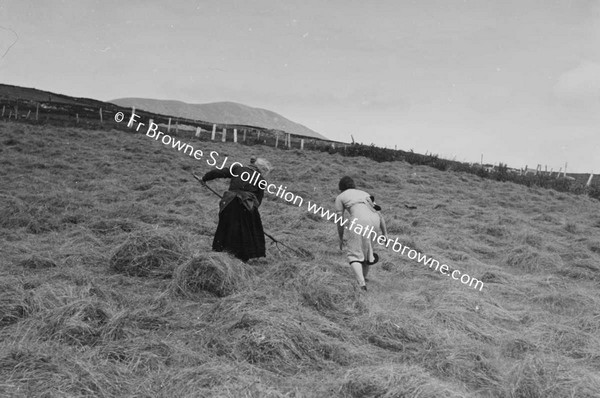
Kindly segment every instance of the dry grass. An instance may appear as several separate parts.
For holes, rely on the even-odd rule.
[[[377,163],[363,158],[209,142],[183,137],[206,152],[217,151],[221,160],[246,162],[252,154],[264,155],[276,166],[270,178],[318,205],[332,209],[340,175],[350,175],[375,197],[383,209],[392,236],[486,283],[482,291],[474,290],[388,249],[375,248],[382,260],[371,268],[368,294],[360,293],[338,244],[334,224],[267,193],[260,212],[266,231],[292,247],[302,248],[299,257],[268,244],[267,257],[242,263],[224,253],[212,253],[210,246],[217,220],[218,200],[191,177],[190,172],[205,173],[209,166],[137,134],[3,123],[0,127],[1,175],[0,200],[0,396],[201,397],[597,397],[600,390],[600,290],[600,202],[584,198],[401,163]],[[224,191],[228,182],[219,180],[210,183],[215,190]]]
[[[171,276],[177,262],[181,260],[183,256],[183,249],[179,242],[178,238],[168,231],[157,231],[152,230],[139,233],[132,233],[123,244],[119,246],[110,259],[110,266],[114,271],[128,275],[135,276],[144,276],[167,277]]]
[[[171,291],[176,294],[180,294],[189,298],[193,298],[199,293],[203,291],[209,292],[219,297],[228,296],[243,288],[249,276],[247,266],[237,259],[225,253],[208,253],[197,255],[175,269],[171,286]]]

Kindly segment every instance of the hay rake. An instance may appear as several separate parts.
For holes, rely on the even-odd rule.
[[[305,258],[314,258],[311,252],[305,249],[301,248],[293,248],[289,246],[283,242],[277,239],[268,233],[263,231],[264,235],[269,238],[275,246],[281,253],[286,254],[279,246],[280,245],[290,251],[298,257]],[[201,185],[206,188],[217,196],[217,197],[222,198],[222,195],[221,195],[210,187],[199,177],[194,173],[192,173],[193,177],[200,182]]]

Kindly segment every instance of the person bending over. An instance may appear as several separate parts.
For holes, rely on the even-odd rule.
[[[218,252],[225,251],[229,252],[246,263],[250,258],[265,257],[265,237],[262,222],[258,208],[261,204],[265,192],[258,187],[258,183],[271,172],[271,164],[263,158],[257,158],[247,166],[234,165],[231,170],[227,168],[209,170],[202,178],[203,183],[218,178],[230,178],[229,190],[225,192],[219,204],[219,215],[218,224],[212,244],[212,249]],[[252,175],[255,171],[261,174],[254,184],[243,181],[239,176],[245,171]]]
[[[357,189],[352,178],[344,175],[339,182],[338,187],[341,192],[335,199],[335,208],[337,215],[343,217],[346,210],[350,215],[348,219],[353,220],[364,228],[371,228],[379,234],[386,233],[384,222],[382,225],[382,219],[368,193],[364,191]],[[373,248],[372,239],[350,229],[347,241],[347,259],[355,274],[358,283],[363,290],[367,290],[365,278],[369,271],[370,265],[375,264],[378,260],[378,256],[374,253]],[[341,251],[343,248],[343,244],[344,226],[338,224],[338,233]]]

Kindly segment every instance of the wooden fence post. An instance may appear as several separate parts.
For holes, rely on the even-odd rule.
[[[260,138],[260,131],[258,131],[257,134],[257,140],[261,139]]]
[[[9,115],[8,119],[10,120],[12,117],[12,111],[13,110],[9,111]]]
[[[76,123],[79,124],[79,117],[77,112],[76,115]]]
[[[303,150],[304,150],[304,139],[301,139],[300,142],[300,149]]]
[[[223,128],[222,133],[222,142],[226,142],[226,128]]]
[[[171,119],[169,116],[168,123],[168,133],[170,133],[171,123]]]
[[[30,119],[29,118],[31,111],[32,110],[28,110],[28,112],[26,116],[26,119]]]
[[[243,141],[246,142],[246,130],[243,130]]]
[[[211,136],[211,140],[215,141],[216,129],[216,124],[213,124],[213,127]]]
[[[233,133],[233,139],[234,143],[237,143],[237,129],[234,128]]]
[[[37,103],[36,106],[36,121],[38,120],[39,108],[39,103]]]
[[[2,113],[2,117],[4,117],[5,111],[5,107],[3,104]]]
[[[178,118],[176,118],[175,123],[175,132],[178,133]]]
[[[593,171],[592,171],[586,184],[586,187],[590,187],[591,185],[592,180],[594,176]]]
[[[129,121],[128,122],[127,127],[130,128],[133,126],[133,121],[134,123],[133,117],[132,117],[131,117]],[[132,107],[132,111],[131,112],[132,116],[136,113],[135,112],[135,107]]]
[[[195,135],[196,137],[200,137],[201,133],[201,128],[197,126]]]
[[[99,111],[100,120],[101,124],[103,123],[103,119],[102,108],[100,108]]]
[[[279,147],[278,146],[278,143],[279,135],[280,134],[276,133],[276,137],[275,148]]]

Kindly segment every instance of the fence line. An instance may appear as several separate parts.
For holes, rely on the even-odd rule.
[[[260,144],[279,148],[279,138],[282,133],[284,141],[281,149],[317,150],[342,153],[347,156],[365,156],[377,161],[404,160],[412,164],[424,164],[443,170],[453,169],[478,174],[466,163],[440,159],[435,155],[423,155],[395,149],[382,148],[354,143],[350,144],[313,137],[294,134],[279,130],[245,125],[206,122],[199,120],[176,118],[175,134],[189,131],[191,137],[209,140],[202,133],[210,134],[210,140],[215,141],[217,128],[222,130],[221,141],[227,143],[227,130],[232,131],[233,142],[238,142],[238,132],[243,132],[243,142],[247,145]],[[72,124],[74,118],[76,124],[80,126],[123,129],[122,125],[114,121],[114,115],[119,112],[129,115],[132,109],[110,104],[97,102],[102,106],[62,103],[40,101],[0,98],[0,105],[2,105],[2,120],[6,115],[7,107],[9,111],[8,119],[25,120],[29,122],[40,122],[40,115],[48,123]],[[169,133],[173,117],[133,109],[139,116],[159,125],[166,125]],[[592,185],[593,171],[588,178],[578,179],[579,188],[595,190],[600,186],[600,182]],[[557,174],[557,178],[573,179],[565,173],[568,165],[564,163],[565,170],[560,169]],[[540,163],[535,170],[529,169],[538,176],[548,175],[547,168],[542,172]],[[486,175],[500,172],[495,170],[486,170]],[[35,121],[29,118],[35,109]],[[111,116],[104,121],[105,111]],[[554,173],[551,168],[550,177]]]

